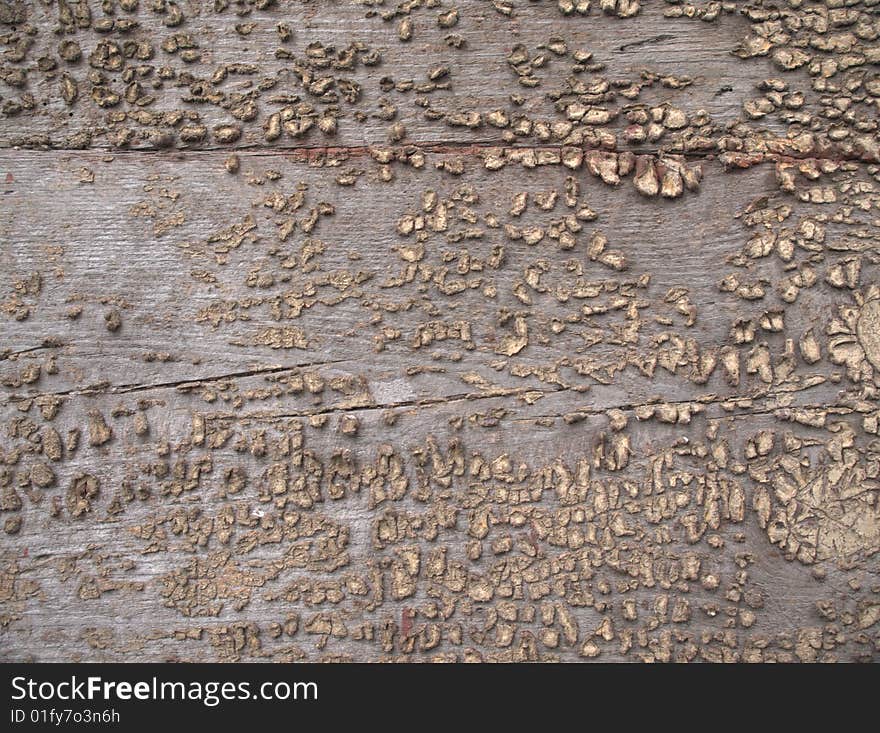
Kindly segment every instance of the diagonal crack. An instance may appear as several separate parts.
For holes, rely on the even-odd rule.
[[[57,349],[65,345],[61,343],[45,343],[35,346],[18,350],[8,350],[0,351],[0,361],[4,361],[10,358],[21,355],[38,351],[49,349]]]
[[[117,384],[102,383],[81,388],[21,395],[13,393],[9,395],[10,399],[33,399],[44,397],[86,396],[102,394],[122,394],[162,389],[182,389],[225,380],[281,373],[298,369],[335,364],[351,361],[350,359],[336,359],[254,369],[196,378],[177,380],[147,384],[139,383]]]
[[[463,402],[471,402],[508,397],[515,397],[540,391],[544,396],[574,391],[583,394],[582,390],[570,385],[558,385],[554,388],[542,390],[531,387],[499,388],[482,392],[462,392],[441,397],[405,400],[364,405],[333,406],[290,412],[220,413],[211,417],[240,419],[303,418],[340,413],[351,413],[398,409],[412,407],[420,409]],[[696,403],[707,406],[730,402],[749,414],[766,414],[778,410],[781,406],[753,408],[745,404],[758,400],[771,400],[798,392],[802,392],[825,383],[821,382],[797,388],[769,390],[765,392],[751,395],[733,395],[715,396],[711,399],[692,399],[635,401],[596,407],[584,406],[571,411],[590,416],[600,415],[615,409],[630,412],[642,407],[659,404],[682,406]],[[542,417],[559,417],[560,413],[545,415],[532,415],[521,418],[513,418],[513,421],[533,421]],[[798,405],[799,409],[828,409],[828,404]]]

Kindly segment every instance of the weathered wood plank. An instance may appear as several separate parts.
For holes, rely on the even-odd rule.
[[[28,19],[37,30],[27,56],[13,67],[26,75],[22,86],[12,88],[11,102],[30,93],[34,104],[12,117],[20,124],[0,128],[0,144],[44,141],[63,147],[85,143],[142,147],[218,145],[212,130],[221,125],[235,125],[243,134],[233,145],[383,145],[396,135],[414,144],[500,140],[504,129],[485,118],[492,109],[545,124],[557,118],[551,93],[566,88],[566,78],[583,85],[592,104],[609,109],[617,121],[595,119],[579,130],[604,129],[618,134],[628,123],[619,113],[628,106],[664,104],[692,114],[702,109],[720,126],[739,117],[742,102],[773,69],[764,58],[747,66],[730,53],[749,28],[746,19],[729,14],[691,34],[694,24],[664,17],[661,4],[648,6],[639,15],[622,20],[601,13],[565,18],[552,3],[525,3],[509,19],[481,2],[462,5],[455,26],[442,28],[437,19],[449,9],[420,7],[385,22],[366,7],[353,3],[286,4],[283,12],[254,10],[244,19],[229,11],[216,13],[208,2],[191,4],[195,9],[178,28],[164,27],[165,16],[142,9],[135,14],[116,13],[113,22],[136,21],[136,29],[99,34],[73,24],[58,36],[58,5],[30,7]],[[302,103],[311,104],[310,129],[299,134],[282,129],[278,138],[267,140],[264,126],[273,113]],[[538,84],[525,87],[507,60],[517,43],[537,65],[527,76]],[[478,126],[453,124],[448,115],[484,115]],[[397,30],[401,21],[413,22],[413,40],[401,44]],[[37,59],[53,58],[57,66],[44,72],[37,68]],[[318,121],[327,115],[339,121],[322,133]],[[291,38],[283,42],[277,27],[280,21],[291,29]],[[666,131],[664,143],[678,137],[684,125]],[[69,62],[71,44],[78,44],[81,58]],[[126,60],[125,42],[142,49]],[[142,71],[127,79],[120,65]],[[199,125],[209,132],[203,140],[193,138]],[[565,47],[546,48],[552,38],[564,41]],[[581,64],[572,55],[577,52],[593,55]],[[102,74],[103,81],[89,82],[88,74]],[[456,48],[444,40],[452,35],[462,47]],[[521,105],[512,104],[510,95],[522,95]],[[327,48],[326,61],[318,53],[317,47]],[[151,58],[137,57],[148,46]],[[100,12],[93,11],[93,23],[100,22]],[[660,82],[670,75],[681,81]],[[399,123],[404,133],[390,130]]]
[[[876,660],[878,645],[880,346],[877,17],[872,5],[763,7],[602,2],[578,12],[561,2],[457,4],[415,3],[391,8],[350,3],[26,3],[0,2],[6,53],[0,73],[0,553],[0,657],[4,660],[266,660],[749,661]],[[291,125],[274,138],[263,125],[285,105]],[[442,65],[428,89],[391,88],[382,78],[421,84]],[[152,44],[119,61],[111,43]],[[66,73],[80,96],[66,104],[60,85]],[[449,124],[472,112],[480,125]],[[352,62],[334,54],[358,43]]]
[[[3,170],[10,172],[3,225],[5,273],[19,288],[8,291],[7,312],[28,317],[4,323],[4,341],[15,346],[3,364],[8,431],[7,480],[22,504],[9,548],[13,617],[5,653],[20,659],[38,628],[48,635],[41,658],[125,658],[126,654],[292,658],[309,655],[306,645],[262,639],[273,622],[284,623],[279,601],[295,578],[324,579],[322,567],[291,556],[299,529],[281,530],[292,516],[325,517],[348,538],[334,556],[357,588],[370,580],[358,569],[393,563],[398,541],[471,554],[482,506],[496,518],[490,538],[503,544],[503,526],[547,561],[579,552],[560,545],[552,519],[568,503],[565,473],[595,462],[587,535],[601,527],[641,539],[624,554],[648,552],[652,565],[672,550],[645,518],[658,465],[662,481],[740,488],[750,513],[769,465],[743,478],[736,459],[700,461],[702,438],[744,457],[757,437],[793,428],[805,446],[826,434],[815,418],[829,411],[859,428],[828,363],[808,364],[801,349],[786,368],[785,341],[811,328],[822,341],[836,304],[852,302],[846,291],[808,288],[792,306],[779,299],[786,268],[759,259],[767,296],[718,287],[741,267],[719,265],[747,248],[755,226],[733,216],[749,209],[770,225],[782,205],[807,248],[806,225],[845,204],[808,204],[780,191],[767,166],[732,176],[709,163],[700,192],[670,201],[643,198],[631,186],[609,187],[583,171],[574,172],[580,189],[570,208],[565,201],[566,167],[486,169],[470,158],[462,175],[452,176],[433,165],[456,155],[432,155],[423,171],[395,164],[393,182],[376,181],[380,166],[367,158],[318,168],[291,157],[242,154],[238,174],[225,171],[222,154],[123,155],[4,153]],[[802,579],[796,565],[763,551],[750,595],[789,609],[762,613],[764,633],[781,633],[809,619],[824,585]],[[766,531],[738,514],[720,530],[684,528],[708,508],[702,488],[669,516],[669,530],[726,539],[703,563],[729,574],[739,547],[770,547]],[[396,620],[414,608],[392,582],[390,603],[350,594],[330,615],[338,619]],[[399,248],[417,243],[396,229],[407,213],[418,215],[428,189],[439,196],[428,216],[448,202],[448,224],[425,238],[420,257]],[[529,245],[504,227],[542,228],[587,205],[594,211],[568,250],[549,237]],[[852,214],[847,223],[826,223],[821,272],[829,273],[860,249],[845,236],[858,228]],[[194,638],[171,641],[175,629],[203,629],[207,639],[225,636],[231,624],[261,630],[259,648],[206,647]],[[460,293],[434,277],[444,267],[453,274],[463,255],[484,260],[503,244],[503,260],[457,276],[478,281]],[[83,607],[58,626],[27,592],[73,595]],[[721,366],[700,377],[700,359],[726,348],[735,352],[744,372],[735,383]],[[732,348],[731,327],[740,318],[757,325],[770,359],[763,368],[756,342]],[[424,324],[467,322],[469,337],[414,342]],[[277,219],[308,220],[310,208],[333,205],[309,235],[297,229],[279,242]],[[589,251],[597,230],[627,257],[618,272]],[[345,272],[355,297],[319,303],[329,276]],[[580,283],[606,283],[607,293],[572,295],[560,289],[577,261]],[[833,190],[848,191],[861,179],[861,198],[870,199],[863,170],[826,175]],[[253,334],[289,327],[302,332],[283,348],[255,344]],[[424,516],[413,536],[389,530],[387,511]],[[235,303],[233,320],[211,327],[198,313],[216,303]],[[263,205],[300,188],[303,206],[280,213]],[[327,647],[332,654],[371,655],[347,635]],[[353,162],[366,171],[354,186],[340,187],[332,179]],[[412,282],[385,288],[410,258],[422,271]],[[311,308],[276,310],[300,292],[314,293]],[[480,574],[505,557],[470,561],[477,596]],[[646,607],[658,602],[650,584],[627,597]],[[529,206],[518,217],[508,213],[514,195],[526,190]],[[866,527],[838,541],[848,558]],[[581,626],[602,621],[594,609],[574,612]],[[534,492],[529,499],[480,498],[503,491]],[[431,528],[446,511],[456,518],[437,538]],[[64,443],[79,430],[79,446],[55,449],[50,430]],[[380,329],[402,330],[376,353]],[[619,509],[595,511],[609,489]],[[322,244],[308,261],[296,256],[319,237]],[[517,317],[527,324],[527,345],[515,339]],[[416,302],[400,314],[374,304]],[[779,333],[765,318],[777,310],[786,327]],[[814,551],[823,561],[839,551],[820,543]],[[559,198],[550,212],[539,209],[550,190]],[[386,472],[389,459],[399,473],[397,490]],[[195,591],[196,577],[208,581],[208,598]],[[704,613],[692,631],[716,627]],[[842,584],[847,574],[833,565],[826,572]],[[525,272],[536,265],[547,270],[538,282]],[[484,460],[490,483],[475,484]],[[312,493],[295,487],[312,474]],[[622,605],[609,618],[625,624]],[[253,228],[233,229],[251,215]],[[448,241],[467,228],[471,239]],[[51,526],[53,542],[40,544]]]
[[[438,383],[450,383],[440,394],[457,394],[464,386],[458,375],[473,372],[505,387],[540,386],[541,380],[509,377],[509,368],[492,367],[513,345],[518,313],[530,334],[510,361],[544,367],[566,359],[571,372],[579,360],[606,366],[668,332],[691,338],[704,349],[724,347],[736,317],[757,319],[782,302],[775,293],[752,301],[718,288],[727,271],[711,269],[746,245],[751,233],[733,213],[762,198],[783,204],[768,168],[726,176],[710,163],[700,193],[671,201],[643,198],[627,182],[615,189],[587,174],[557,165],[525,170],[512,166],[490,175],[471,159],[464,175],[435,174],[429,182],[422,171],[396,165],[393,182],[375,182],[383,167],[368,159],[351,159],[336,167],[313,168],[288,157],[241,155],[239,174],[226,173],[221,154],[103,157],[98,153],[45,156],[39,153],[11,152],[0,156],[9,181],[2,218],[8,313],[29,316],[6,324],[6,334],[24,354],[10,363],[9,378],[53,353],[59,372],[38,383],[54,393],[81,389],[106,381],[127,389],[301,365],[341,362],[368,363],[406,379],[405,371],[434,364],[440,369],[410,380],[428,382],[411,399],[433,398]],[[449,222],[404,236],[397,227],[423,212],[422,195],[433,191]],[[674,399],[694,388],[675,379],[655,387]],[[793,334],[812,324],[813,312],[787,313]],[[333,179],[351,169],[363,174],[353,186],[340,187]],[[553,226],[567,217],[579,231],[551,238]],[[39,276],[39,293],[17,292],[11,284],[28,282]],[[527,210],[516,216],[509,211],[519,194],[528,194]],[[276,209],[298,191],[303,194],[301,208]],[[434,155],[425,167],[441,165],[458,156]],[[606,238],[606,252],[590,256],[590,246]],[[768,273],[781,280],[784,269],[768,264]],[[566,204],[566,185],[580,189]],[[846,227],[828,224],[829,238]],[[313,230],[302,231],[322,208]],[[544,212],[539,201],[556,202]],[[792,200],[794,211],[810,209]]]
[[[300,613],[303,622],[324,607],[351,624],[359,618],[399,620],[413,607],[410,600],[387,597],[378,605],[375,585],[365,598],[348,593],[341,603],[316,602],[290,590],[298,580],[334,585],[334,576],[371,581],[366,569],[393,559],[392,545],[376,545],[375,534],[395,516],[424,517],[430,525],[443,502],[438,497],[426,503],[409,497],[372,505],[377,495],[367,487],[306,512],[350,529],[341,573],[322,572],[322,563],[301,569],[290,548],[303,542],[289,529],[280,542],[269,539],[270,531],[246,528],[261,521],[277,527],[281,515],[257,497],[266,460],[233,451],[234,436],[225,448],[211,451],[214,468],[178,497],[160,490],[156,497],[125,501],[125,512],[90,523],[87,531],[73,521],[66,529],[53,520],[53,546],[43,548],[34,540],[49,529],[42,506],[24,511],[27,530],[14,538],[11,547],[28,555],[19,561],[18,584],[35,583],[46,597],[66,599],[63,619],[47,604],[34,601],[9,604],[16,617],[5,636],[5,655],[22,659],[26,650],[40,648],[40,660],[69,659],[72,653],[93,659],[139,658],[160,660],[174,655],[193,659],[240,658],[297,659],[322,637],[304,633],[266,638],[270,627]],[[362,466],[377,458],[366,454],[381,440],[413,450],[419,443],[414,436],[431,435],[445,453],[447,437],[455,436],[471,453],[528,455],[530,465],[568,465],[605,430],[605,418],[593,418],[565,429],[535,426],[532,419],[520,423],[515,415],[533,408],[513,408],[514,420],[504,420],[499,431],[466,422],[464,429],[447,435],[446,422],[466,414],[454,403],[426,409],[399,410],[396,425],[390,428],[376,411],[358,412],[362,423],[360,439],[351,443]],[[750,571],[749,592],[767,600],[759,626],[763,634],[787,634],[794,624],[810,625],[820,584],[804,568],[771,551],[760,553]],[[178,394],[158,392],[152,396],[169,406],[149,409],[150,438],[139,442],[118,420],[113,423],[118,435],[98,469],[91,451],[67,459],[65,468],[86,471],[100,479],[104,491],[114,491],[122,464],[157,463],[153,440],[191,436],[191,414]],[[744,543],[702,558],[704,572],[724,577],[735,574],[734,554],[741,549],[762,546],[767,539],[753,522],[744,526]],[[306,429],[305,447],[321,461],[340,451],[333,418],[326,429]],[[717,604],[714,592],[697,587],[687,597],[694,607],[693,632],[717,632],[723,624],[697,608]],[[271,443],[292,421],[276,418],[232,418],[235,436],[266,430]],[[238,516],[229,545],[199,547],[199,536],[208,526],[221,527],[223,515],[232,507]],[[216,637],[225,638],[236,628],[261,631],[259,648],[215,647]],[[223,498],[223,467],[234,465],[248,474],[250,483],[243,493]],[[453,528],[440,529],[437,539],[425,545],[457,548],[467,523],[465,512]],[[461,620],[476,644],[487,607],[480,603],[471,611],[463,608]],[[649,584],[626,594],[642,608],[651,608],[666,592]],[[352,641],[330,639],[328,650],[361,658],[368,652]],[[604,617],[594,608],[574,608],[581,628],[598,626]],[[538,539],[539,557],[561,561],[573,554]],[[197,466],[207,452],[192,445],[171,462]],[[509,533],[527,553],[535,530],[528,524]],[[776,422],[751,413],[747,420],[748,430],[774,426]],[[473,573],[484,573],[498,560],[490,556],[469,563]],[[508,400],[492,400],[470,410],[512,409]],[[677,430],[652,431],[650,441],[675,440]],[[208,581],[206,594],[191,592],[196,576]],[[596,579],[615,583],[615,574],[598,569]],[[841,585],[846,576],[832,568],[829,581]],[[657,550],[643,539],[637,546],[652,557]],[[605,652],[611,660],[625,658],[612,645]],[[209,567],[200,571],[190,566],[198,556]],[[520,628],[540,633],[541,625],[524,622]],[[568,434],[569,449],[559,452],[561,435]],[[450,552],[449,562],[466,561],[458,552]],[[168,598],[165,593],[180,582],[185,585]],[[251,546],[251,540],[263,535],[270,541]],[[575,658],[576,651],[562,648],[563,658]],[[552,490],[541,503],[556,504]],[[212,592],[214,579],[221,585],[218,598]],[[107,404],[99,398],[82,407]],[[198,631],[199,637],[187,637],[183,630]],[[637,526],[637,517],[627,517],[627,525]],[[612,617],[625,626],[618,610]],[[125,459],[118,453],[123,440]],[[66,404],[64,418],[72,417]]]

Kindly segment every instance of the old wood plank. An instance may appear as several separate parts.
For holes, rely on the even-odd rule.
[[[880,356],[877,19],[870,3],[766,9],[745,4],[583,3],[580,12],[549,2],[474,3],[401,5],[237,3],[99,3],[0,2],[6,52],[0,75],[0,475],[0,657],[4,660],[637,660],[876,660],[878,611]],[[116,60],[112,43],[152,43],[152,58]],[[362,42],[351,69],[324,63],[317,42],[334,54]],[[265,122],[286,104],[292,126],[267,141]],[[321,95],[346,92],[346,79],[362,86],[352,102]],[[68,105],[60,94],[65,73],[80,95]],[[382,81],[425,83],[434,71],[434,86],[415,90]],[[413,38],[401,42],[397,28],[412,21]]]
[[[762,198],[777,200],[776,184],[768,168],[725,176],[717,164],[708,164],[701,192],[670,201],[642,198],[625,178],[620,187],[609,187],[593,176],[558,165],[525,170],[519,165],[489,174],[478,161],[466,160],[467,173],[457,176],[396,166],[393,182],[376,182],[383,167],[368,159],[343,160],[338,166],[314,168],[288,157],[242,154],[238,175],[225,171],[222,154],[162,155],[43,154],[22,152],[0,154],[2,171],[10,177],[2,220],[9,309],[17,302],[28,317],[6,323],[6,334],[24,354],[8,365],[17,371],[55,354],[59,372],[31,387],[57,392],[80,390],[104,381],[129,388],[319,363],[346,361],[393,369],[395,379],[427,363],[458,374],[474,371],[505,386],[541,386],[537,380],[511,379],[489,365],[500,359],[514,322],[503,314],[525,314],[531,339],[512,361],[538,365],[586,357],[608,362],[670,330],[707,348],[724,346],[736,316],[759,318],[779,297],[748,301],[717,288],[725,273],[711,268],[746,245],[750,231],[731,214]],[[406,216],[423,215],[422,196],[431,190],[449,206],[449,222],[419,245],[418,232],[404,236],[397,229]],[[619,263],[589,254],[592,238],[602,236],[624,259]],[[568,217],[580,228],[565,241],[551,238],[551,225]],[[40,275],[40,293],[17,296],[11,285]],[[432,373],[412,399],[432,398],[443,374]],[[273,209],[302,188],[302,208]],[[359,173],[354,186],[338,186],[334,179],[352,169]],[[426,170],[460,158],[450,154],[429,156]],[[518,193],[530,197],[524,214],[509,214]],[[321,205],[330,205],[310,232],[301,231]],[[459,393],[464,385],[455,377],[440,395]],[[804,327],[810,319],[794,313],[792,327]],[[682,396],[671,382],[661,388],[673,398]],[[526,232],[524,237],[511,240],[507,226]],[[580,189],[566,205],[566,185]],[[636,320],[625,310],[631,301],[638,307]],[[556,198],[548,212],[538,202]],[[464,323],[469,333],[462,337],[455,324]],[[58,346],[44,351],[46,338]],[[117,312],[121,324],[107,322]],[[630,337],[623,329],[636,322]]]
[[[164,16],[142,9],[134,14],[116,13],[111,22],[136,21],[138,28],[101,34],[74,24],[58,35],[58,5],[32,6],[27,19],[36,30],[28,55],[13,67],[26,75],[22,86],[11,88],[10,102],[30,94],[34,102],[0,128],[0,144],[35,143],[80,147],[86,139],[97,145],[144,147],[217,145],[210,131],[221,125],[236,125],[243,133],[233,145],[312,146],[330,145],[363,146],[388,144],[390,135],[418,144],[501,140],[503,129],[485,118],[492,109],[545,124],[558,118],[550,92],[566,88],[566,78],[590,88],[592,104],[611,110],[616,120],[593,120],[581,130],[604,129],[617,134],[628,124],[619,112],[631,105],[670,105],[691,115],[702,109],[720,126],[739,118],[742,103],[773,70],[766,58],[747,65],[730,54],[750,26],[741,15],[723,15],[716,23],[700,24],[664,17],[662,4],[649,4],[637,16],[621,20],[601,13],[565,18],[552,3],[524,3],[509,19],[482,3],[462,3],[455,27],[442,27],[437,20],[444,8],[417,8],[386,21],[361,4],[287,4],[283,12],[254,10],[245,18],[211,9],[212,3],[192,3],[201,6],[178,27],[166,28]],[[282,131],[278,138],[267,140],[264,126],[273,113],[301,102],[313,105],[312,123],[329,114],[338,119],[334,130],[323,133],[317,124],[301,135]],[[523,86],[507,60],[517,43],[531,59],[545,58],[528,76],[539,85]],[[332,62],[354,44],[363,44],[340,69],[314,55],[323,46]],[[124,43],[149,44],[151,58],[124,58]],[[478,126],[450,125],[449,115],[484,115]],[[401,20],[412,20],[413,40],[401,44],[397,29]],[[78,44],[82,57],[65,62],[59,44]],[[75,84],[77,100],[65,103],[63,83]],[[56,67],[41,73],[36,59],[54,59]],[[282,41],[277,28],[280,21],[291,29],[291,39]],[[200,124],[210,132],[204,140],[193,139],[193,130]],[[294,70],[305,67],[312,53],[305,83]],[[566,48],[546,49],[552,39],[565,41]],[[572,56],[577,51],[593,56],[581,64]],[[462,45],[457,49],[444,40],[452,34]],[[358,86],[357,98],[348,96],[351,82]],[[670,129],[663,143],[681,136]],[[94,73],[103,74],[103,82],[88,81]],[[110,94],[118,95],[119,103],[107,106]],[[681,81],[662,84],[660,79],[672,76]],[[118,64],[136,72],[129,79]],[[511,103],[511,95],[522,95],[520,105]],[[197,94],[193,91],[196,81],[205,87]],[[100,22],[101,12],[93,11],[93,22]],[[126,91],[135,82],[140,92]],[[198,48],[185,48],[184,38]],[[183,60],[188,52],[198,60]]]
[[[615,492],[618,511],[604,510],[585,526],[631,525],[640,543],[625,551],[631,563],[644,552],[659,561],[651,527],[624,497],[630,490],[643,493],[658,470],[708,486],[720,480],[717,468],[699,468],[699,444],[720,429],[733,455],[746,455],[757,435],[794,429],[799,441],[822,441],[823,428],[803,423],[830,408],[854,427],[831,363],[810,364],[796,351],[793,372],[783,369],[786,340],[812,327],[819,340],[848,295],[823,284],[789,305],[779,298],[786,268],[758,259],[769,292],[756,300],[718,285],[743,269],[729,262],[751,246],[758,211],[773,231],[780,205],[791,208],[783,222],[801,230],[844,204],[811,204],[781,191],[768,165],[733,175],[708,162],[700,192],[669,201],[644,198],[631,185],[609,186],[582,170],[573,172],[580,189],[572,207],[565,204],[566,167],[556,165],[488,171],[473,158],[456,177],[435,165],[458,155],[431,155],[422,170],[396,164],[392,182],[378,182],[379,163],[359,158],[319,166],[288,156],[242,153],[236,175],[224,169],[224,154],[17,153],[3,153],[3,170],[12,173],[3,216],[4,268],[8,278],[7,311],[28,317],[3,324],[9,352],[3,363],[8,475],[22,506],[8,552],[15,591],[8,604],[16,618],[3,646],[12,658],[26,657],[37,632],[46,637],[40,658],[227,657],[296,658],[310,653],[299,643],[269,642],[263,632],[288,619],[277,602],[287,596],[316,624],[297,582],[313,588],[324,567],[292,556],[298,530],[282,530],[293,508],[346,533],[344,547],[329,560],[353,569],[394,564],[395,532],[387,536],[388,510],[430,528],[446,510],[456,517],[437,539],[416,530],[408,541],[468,554],[481,491],[499,492],[508,470],[516,491],[537,491],[545,471],[550,483],[522,505],[530,519],[518,530],[517,503],[494,496],[485,506],[523,542],[550,542],[538,557],[568,556],[540,523],[566,506],[558,491],[564,472],[598,460],[592,492]],[[810,571],[763,550],[751,596],[789,609],[765,613],[764,629],[784,635],[794,622],[807,624],[824,586],[803,579]],[[785,330],[758,326],[759,340],[736,348],[744,373],[734,386],[721,366],[696,383],[686,346],[681,367],[641,370],[625,361],[637,354],[663,359],[676,338],[697,345],[697,357],[731,345],[731,329],[738,319],[756,324],[784,305]],[[263,303],[235,307],[236,319],[213,328],[197,316],[205,305],[309,291],[306,284],[345,271],[366,273],[352,298],[282,314]],[[450,204],[448,226],[426,238],[420,264],[428,276],[389,289],[385,281],[405,264],[399,247],[416,243],[396,229],[403,216],[419,214],[428,189]],[[542,227],[585,205],[595,212],[568,250],[547,236],[534,245],[510,238],[503,226]],[[770,547],[765,529],[735,520],[713,536],[726,539],[716,556],[699,555],[720,573],[733,573],[738,547]],[[462,254],[485,259],[499,243],[506,247],[503,263],[467,273],[494,285],[444,293],[431,275],[444,265],[454,274]],[[377,621],[411,613],[405,596],[382,604],[345,592],[332,618]],[[308,236],[324,243],[309,261],[286,262],[309,240],[299,229],[279,242],[277,218],[303,218],[322,201],[335,207]],[[851,212],[847,224],[827,221],[824,274],[854,256],[846,235],[858,228]],[[620,298],[640,301],[631,343],[612,330],[616,311],[585,316],[584,305],[606,305]],[[604,296],[568,297],[559,289],[571,262],[581,262],[583,282],[619,283]],[[426,323],[468,322],[471,336],[416,345],[412,336]],[[620,273],[590,257],[591,232],[600,230],[628,259]],[[289,325],[302,330],[306,343],[278,349],[252,342],[254,333]],[[397,456],[408,490],[396,496],[385,478],[370,485],[368,475]],[[46,605],[28,598],[28,589],[61,598],[73,592],[74,611],[56,622]],[[504,308],[525,318],[529,343],[505,356],[514,324],[499,325]],[[833,190],[868,190],[864,169],[825,175]],[[315,505],[294,487],[309,465],[320,468]],[[64,442],[78,429],[81,444],[47,461],[49,428]],[[767,344],[772,378],[745,370],[759,343]],[[263,203],[294,194],[301,182],[305,201],[296,211],[276,212]],[[513,294],[536,262],[555,290],[530,279],[528,304]],[[420,305],[371,324],[375,304],[410,301]],[[750,505],[760,491],[731,461],[726,468]],[[360,658],[366,651],[349,636],[329,644],[330,653]],[[676,525],[708,507],[702,488],[675,517]],[[365,170],[354,186],[338,186],[333,178],[355,162]],[[261,636],[244,650],[221,640],[235,630]],[[480,461],[501,474],[474,496]],[[443,477],[443,461],[460,453],[463,473]],[[374,338],[385,327],[403,331],[377,352]],[[529,194],[528,208],[516,217],[508,209],[521,190]],[[658,602],[647,585],[628,597],[643,606]],[[237,247],[235,226],[251,215],[256,223]],[[450,242],[445,235],[478,227],[483,237]],[[423,459],[442,475],[420,488]],[[581,626],[602,621],[593,609],[574,612]],[[208,599],[192,594],[196,577],[208,581]],[[714,629],[711,613],[693,621],[693,630]],[[493,561],[473,559],[474,583]],[[559,198],[550,212],[539,209],[550,190]],[[247,477],[240,499],[227,490],[240,477]],[[846,572],[831,565],[832,583],[844,584]],[[608,429],[619,418],[631,426],[621,434]],[[345,570],[357,588],[369,577]],[[625,624],[622,605],[610,618]],[[625,435],[625,454],[611,449]]]

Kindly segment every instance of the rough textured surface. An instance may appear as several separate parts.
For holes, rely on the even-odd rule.
[[[880,647],[880,280],[880,3],[865,1],[688,3],[627,0],[436,2],[217,0],[0,0],[0,658],[6,660],[873,661]]]

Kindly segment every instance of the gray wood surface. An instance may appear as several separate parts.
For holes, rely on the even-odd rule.
[[[377,5],[349,2],[273,3],[19,2],[0,2],[0,186],[0,658],[10,661],[317,660],[394,661],[874,661],[880,641],[880,482],[880,281],[878,15],[871,2],[768,9],[746,4],[582,3],[580,12],[549,2]]]

